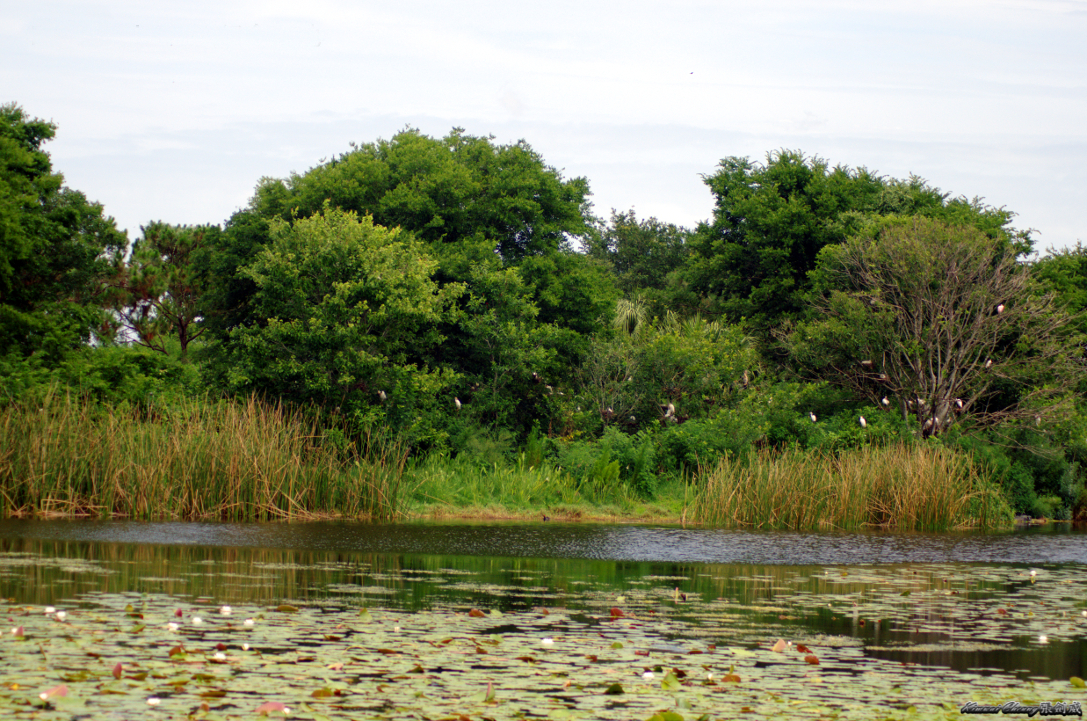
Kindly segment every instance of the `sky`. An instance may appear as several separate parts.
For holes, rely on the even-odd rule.
[[[1087,242],[1087,0],[911,0],[796,0],[684,2],[510,1],[220,0],[15,3],[2,0],[0,15],[0,102],[17,102],[30,115],[55,122],[58,137],[46,146],[67,184],[99,202],[133,240],[150,220],[181,224],[223,223],[249,200],[260,177],[286,177],[348,150],[349,144],[388,138],[409,125],[438,138],[455,126],[506,144],[524,139],[565,177],[588,177],[595,214],[607,218],[612,208],[691,227],[712,215],[713,198],[703,180],[725,156],[765,159],[767,152],[785,148],[900,179],[916,174],[945,192],[1013,210],[1017,228],[1033,228],[1039,251]]]

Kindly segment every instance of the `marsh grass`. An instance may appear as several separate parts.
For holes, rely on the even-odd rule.
[[[579,479],[548,462],[522,454],[514,464],[500,464],[482,465],[476,461],[435,454],[408,470],[406,476],[411,495],[426,515],[456,514],[472,508],[479,515],[498,517],[516,515],[527,511],[562,512],[565,517],[582,515],[592,510],[614,515],[628,514],[642,505],[635,492],[615,474],[592,475]]]
[[[405,457],[399,445],[369,438],[362,449],[351,443],[330,443],[315,421],[281,406],[264,404],[253,398],[242,401],[193,400],[144,411],[91,404],[54,392],[34,404],[14,403],[0,410],[0,516],[85,516],[154,519],[200,519],[247,520],[296,519],[329,516],[387,518],[396,517]]]
[[[874,527],[908,530],[942,530],[972,527],[988,528],[1007,524],[1012,512],[996,487],[982,476],[970,455],[935,445],[895,446],[867,447],[830,455],[793,448],[781,452],[761,451],[739,458],[727,457],[703,473],[691,509],[691,519],[707,525],[802,530],[829,528],[851,529]]]

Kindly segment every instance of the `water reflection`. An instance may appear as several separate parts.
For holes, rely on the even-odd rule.
[[[350,522],[268,523],[207,523],[112,521],[43,521],[19,519],[0,521],[0,538],[291,549],[319,552],[355,552],[589,559],[625,561],[767,564],[873,564],[919,562],[1016,563],[1087,563],[1087,529],[1060,523],[1002,533],[955,533],[937,534],[872,532],[811,533],[765,532],[649,526],[541,523],[533,524],[433,524],[429,523],[373,524]]]

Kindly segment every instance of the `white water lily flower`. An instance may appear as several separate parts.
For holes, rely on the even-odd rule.
[[[51,606],[46,606],[44,610],[45,615],[46,614],[52,614],[56,612],[56,611],[55,607]]]
[[[56,611],[55,618],[59,621],[63,621],[66,617],[66,612],[62,611],[58,611],[57,613]]]
[[[396,633],[400,632],[400,630],[401,630],[399,626],[394,626],[393,631]]]
[[[1038,639],[1039,643],[1044,644],[1046,644],[1048,640],[1047,636],[1043,634],[1044,635],[1040,635]]]
[[[192,620],[193,625],[199,625],[203,623],[202,619],[199,617],[193,617]]]
[[[643,678],[647,680],[653,679],[655,676],[653,672],[651,671],[645,671],[642,675]]]
[[[161,699],[156,697],[152,697],[147,699],[146,703],[151,706],[156,706],[161,703]]]
[[[255,624],[255,620],[252,618],[248,618],[242,623],[246,627],[253,627]]]
[[[232,614],[232,609],[229,605],[225,605],[220,608],[219,613],[224,616],[228,616]]]
[[[222,652],[218,652],[212,657],[216,660],[220,660],[221,661],[226,659],[226,655]]]
[[[1087,610],[1086,610],[1082,612],[1082,616],[1085,617],[1087,617]]]
[[[541,640],[541,644],[544,645],[553,645],[554,641],[551,637],[546,637]]]
[[[248,643],[243,643],[242,647],[243,651],[248,651],[249,649],[250,648]]]
[[[172,632],[176,631],[179,629],[179,625],[177,623],[171,622],[167,624],[167,629]]]

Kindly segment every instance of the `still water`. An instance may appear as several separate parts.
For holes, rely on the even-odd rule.
[[[165,594],[210,603],[296,604],[339,608],[357,606],[406,610],[487,607],[507,611],[557,606],[589,615],[617,604],[638,614],[667,613],[686,622],[690,635],[730,644],[768,644],[779,638],[859,645],[868,656],[966,671],[1011,673],[1020,679],[1084,677],[1087,666],[1087,533],[1062,524],[994,534],[790,533],[579,524],[170,523],[12,520],[0,522],[0,596],[40,605],[80,604],[107,594]]]

